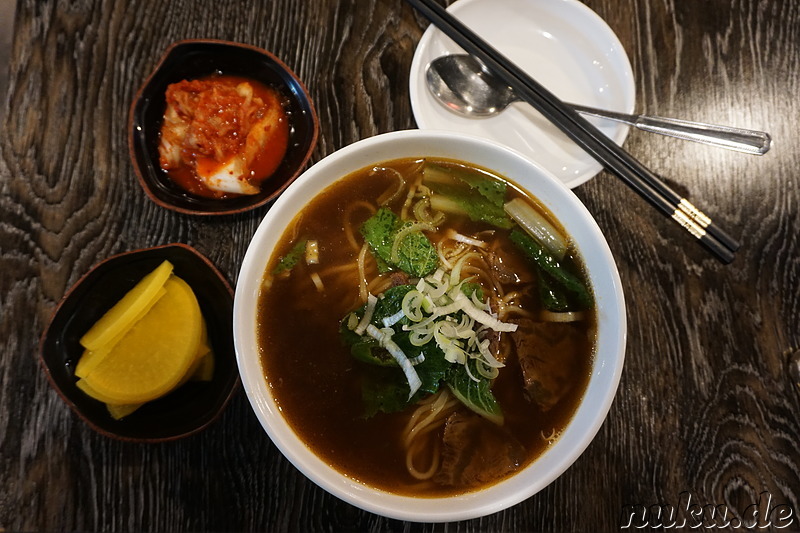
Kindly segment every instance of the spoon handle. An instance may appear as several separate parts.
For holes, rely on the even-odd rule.
[[[641,130],[698,142],[756,155],[763,155],[771,148],[771,138],[769,133],[745,129],[694,122],[676,119],[642,115],[632,115],[596,109],[573,104],[568,104],[580,113],[604,118],[629,124]]]

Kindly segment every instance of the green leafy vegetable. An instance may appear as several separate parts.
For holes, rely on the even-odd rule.
[[[391,247],[393,242],[393,238],[399,219],[392,211],[386,208],[381,208],[361,226],[361,232],[374,253],[379,257],[385,261],[391,256]]]
[[[391,413],[403,410],[409,403],[407,396],[408,387],[399,369],[383,369],[368,369],[363,377],[361,387],[364,406],[364,418],[371,418],[380,412]]]
[[[297,262],[304,256],[307,242],[306,240],[299,240],[287,254],[283,256],[273,270],[273,274],[277,275],[278,274],[289,271],[294,268]]]
[[[423,170],[426,184],[435,183],[445,185],[445,184],[454,185],[464,184],[475,190],[491,203],[498,206],[503,206],[505,199],[507,186],[505,182],[490,178],[474,171],[457,167],[445,167],[428,162]]]
[[[379,267],[383,266],[387,269],[397,268],[415,277],[422,277],[434,271],[438,265],[438,258],[435,248],[427,237],[420,231],[413,231],[402,237],[397,252],[397,261],[392,261],[392,248],[399,231],[412,223],[402,221],[389,209],[384,207],[380,209],[362,225],[361,232],[378,261]]]
[[[491,391],[491,382],[486,379],[474,380],[469,376],[466,366],[458,365],[453,367],[446,382],[450,390],[461,402],[473,411],[499,425],[503,424],[504,418],[498,403]],[[470,361],[472,375],[478,375],[474,362]]]
[[[489,178],[483,175],[454,167],[445,167],[428,163],[424,169],[424,183],[435,193],[431,197],[431,207],[435,210],[447,212],[464,214],[474,221],[482,221],[504,229],[512,228],[512,223],[503,206],[507,187],[505,182]]]
[[[371,337],[357,334],[348,327],[346,318],[340,325],[340,333],[345,345],[350,346],[352,356],[358,360],[372,365],[398,367],[397,361],[381,346],[379,342]],[[378,299],[371,323],[379,328],[383,327],[382,319],[392,316],[400,310],[404,295],[415,287],[411,285],[400,285],[389,289]],[[365,315],[366,303],[353,313],[359,320]],[[397,323],[401,326],[409,323],[406,318]]]
[[[543,302],[547,307],[549,298],[553,299],[549,304],[557,307],[548,309],[554,311],[563,311],[570,307],[577,307],[583,309],[591,307],[592,299],[590,292],[582,281],[566,267],[564,263],[559,261],[542,247],[538,242],[525,232],[516,228],[511,231],[509,238],[539,269],[543,275],[550,278],[545,280],[545,298]],[[565,293],[569,299],[568,305],[563,302]]]
[[[438,256],[434,247],[428,238],[420,232],[412,232],[404,237],[400,244],[398,252],[399,260],[397,264],[398,268],[415,277],[422,277],[432,272],[437,268],[439,261]]]
[[[539,278],[539,289],[540,299],[545,309],[555,312],[564,312],[568,311],[571,305],[569,294],[565,290],[552,280],[550,276],[544,275]]]
[[[471,298],[474,292],[476,294],[479,301],[484,302],[484,298],[483,289],[479,283],[475,282],[464,282],[461,286],[461,290],[466,296]]]
[[[371,366],[365,373],[365,378],[362,384],[362,393],[365,403],[367,416],[371,416],[380,411],[387,413],[397,411],[417,402],[424,395],[437,392],[450,366],[441,350],[434,343],[415,347],[409,340],[409,331],[403,331],[402,326],[409,323],[408,318],[403,318],[393,326],[394,333],[392,339],[403,351],[409,359],[424,357],[424,361],[416,365],[415,369],[422,383],[421,387],[412,398],[408,398],[409,386],[396,361],[375,339],[365,335],[361,336],[348,328],[346,319],[340,324],[340,333],[345,344],[350,346],[351,354],[354,358]],[[401,308],[403,298],[407,292],[414,289],[414,285],[401,285],[388,289],[379,299],[370,323],[379,328],[384,328],[383,319],[395,315]],[[364,314],[366,305],[353,312],[360,319]]]
[[[380,412],[389,413],[401,411],[407,407],[416,403],[423,397],[437,392],[451,367],[450,363],[445,360],[441,351],[434,347],[426,352],[426,358],[424,362],[416,365],[415,369],[422,381],[422,386],[409,400],[408,395],[408,384],[399,367],[395,368],[372,366],[366,368],[362,380],[362,397],[365,409],[365,417],[369,418]]]

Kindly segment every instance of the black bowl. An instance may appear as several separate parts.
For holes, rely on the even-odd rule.
[[[128,129],[130,154],[136,174],[141,185],[152,200],[163,207],[187,214],[202,215],[223,215],[236,213],[262,206],[275,198],[302,172],[316,144],[319,131],[318,117],[304,85],[284,63],[267,51],[245,44],[214,40],[186,40],[172,44],[166,51],[154,71],[139,90],[130,108]],[[278,90],[288,103],[286,109],[290,123],[289,145],[284,159],[274,174],[263,182],[259,194],[225,199],[211,199],[192,195],[173,183],[160,167],[158,154],[159,134],[166,106],[165,93],[168,85],[184,80],[197,79],[217,72],[247,77],[263,83]]]
[[[233,342],[232,323],[233,291],[226,279],[205,257],[191,247],[181,244],[172,244],[121,254],[108,259],[95,266],[73,286],[60,302],[42,336],[40,344],[40,359],[51,384],[69,406],[95,430],[107,436],[127,441],[156,442],[178,439],[201,431],[220,415],[240,383]],[[147,403],[123,419],[116,420],[108,413],[105,404],[90,397],[77,388],[74,368],[83,351],[78,340],[96,321],[142,278],[165,260],[169,260],[174,266],[174,272],[191,286],[197,298],[207,325],[210,343],[215,355],[215,368],[212,380],[208,382],[188,382],[162,398]]]

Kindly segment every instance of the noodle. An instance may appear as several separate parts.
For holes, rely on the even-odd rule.
[[[318,273],[315,272],[310,274],[311,279],[315,286],[318,291],[320,292],[324,291],[324,285]]]
[[[501,298],[503,293],[503,289],[497,281],[495,277],[490,274],[486,269],[471,265],[465,265],[462,269],[462,273],[467,275],[463,277],[470,277],[469,274],[473,274],[485,280],[486,284],[491,288],[498,298]]]
[[[445,267],[449,270],[453,269],[455,263],[465,255],[474,251],[471,247],[461,242],[455,241],[451,239],[444,239],[437,244],[437,252]]]
[[[409,187],[409,190],[403,205],[401,209],[401,220],[408,220],[408,212],[412,205],[414,199],[423,194],[421,190],[422,188],[421,181],[422,183],[422,176],[420,175],[418,179]]]
[[[353,225],[351,219],[353,213],[360,208],[366,208],[370,213],[370,215],[376,213],[376,208],[371,203],[364,201],[355,201],[348,205],[343,217],[344,225],[344,231],[348,242],[355,251],[359,251],[361,247],[355,237],[353,230]]]
[[[365,243],[361,248],[358,258],[359,291],[359,295],[362,302],[366,302],[368,293],[366,280],[365,269],[366,253],[368,249],[368,245]]]
[[[516,305],[507,305],[502,305],[498,311],[498,318],[503,321],[507,321],[508,315],[517,315],[529,318],[535,318],[536,315]]]
[[[358,265],[351,263],[345,263],[329,267],[324,270],[320,271],[320,276],[331,276],[337,274],[356,273],[358,270]]]
[[[507,293],[501,298],[504,301],[502,302],[507,304],[514,301],[515,300],[519,299],[521,297],[521,293],[518,291],[512,291]]]
[[[375,294],[380,294],[386,291],[392,284],[392,280],[389,276],[385,275],[379,275],[371,280],[367,286],[368,292]]]
[[[393,173],[393,174],[398,180],[398,184],[395,190],[388,189],[376,200],[379,205],[384,205],[389,203],[396,199],[401,194],[403,189],[405,186],[405,180],[400,172],[395,169],[383,167],[375,167],[371,176],[381,171]]]
[[[430,396],[420,401],[411,416],[403,431],[403,440],[406,450],[406,466],[409,472],[415,479],[427,480],[433,477],[439,467],[440,457],[440,439],[436,438],[447,418],[460,403],[447,389],[443,389],[438,393]],[[428,456],[428,468],[423,471],[418,470],[416,466],[423,456]]]

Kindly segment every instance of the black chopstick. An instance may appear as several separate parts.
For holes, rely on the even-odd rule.
[[[516,94],[531,105],[594,158],[652,205],[683,227],[722,262],[727,264],[733,260],[734,252],[740,247],[739,243],[720,228],[707,216],[685,199],[671,189],[657,176],[527,74],[459,21],[433,0],[405,0],[467,52],[476,57],[499,78],[512,87]]]

